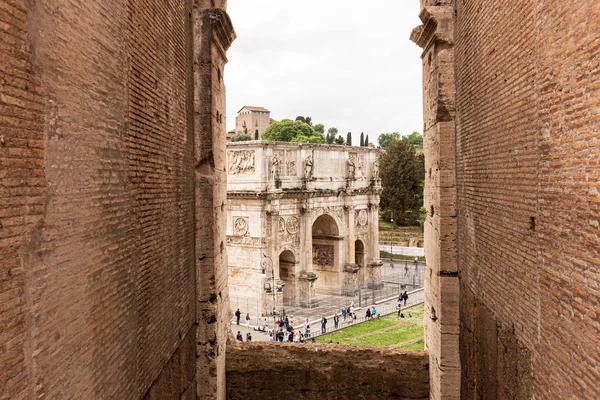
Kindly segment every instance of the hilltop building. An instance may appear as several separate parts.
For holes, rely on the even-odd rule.
[[[274,120],[270,118],[270,111],[264,107],[244,106],[238,111],[238,115],[236,117],[236,124],[235,133],[244,133],[250,135],[253,139],[258,140],[267,128]]]

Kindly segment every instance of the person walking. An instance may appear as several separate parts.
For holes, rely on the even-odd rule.
[[[307,317],[305,324],[305,338],[310,338],[311,332],[310,328],[310,324]]]
[[[321,320],[321,333],[324,334],[326,333],[326,328],[327,320],[324,315]]]
[[[343,307],[341,311],[344,322],[346,321],[347,314],[347,310],[346,307]]]
[[[246,318],[246,327],[249,328],[249,326],[251,318],[249,313],[247,313]]]
[[[375,318],[377,314],[377,310],[376,309],[374,305],[371,312],[372,318]]]
[[[403,296],[404,300],[404,306],[406,306],[408,298],[408,295],[406,291],[405,291]]]
[[[365,316],[365,317],[368,321],[371,317],[371,310],[368,308],[367,308]]]
[[[236,319],[236,324],[239,325],[240,323],[240,321],[241,313],[239,308],[238,307],[235,313]]]
[[[334,316],[334,327],[337,331],[339,322],[339,317],[336,312]]]

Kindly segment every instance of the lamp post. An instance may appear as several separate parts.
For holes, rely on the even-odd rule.
[[[273,298],[273,308],[272,312],[274,324],[274,328],[273,332],[277,331],[276,330],[276,326],[275,322],[276,316],[276,294],[275,279],[273,263],[272,259],[263,252],[261,263],[261,271],[262,269],[261,278],[267,278],[267,267],[270,267],[272,275],[272,285],[268,282],[264,283],[264,288],[267,293],[271,291]]]
[[[392,227],[392,231],[390,237],[390,260],[391,268],[393,271],[394,266],[393,259],[393,243],[394,225],[394,220],[392,216],[391,221]]]

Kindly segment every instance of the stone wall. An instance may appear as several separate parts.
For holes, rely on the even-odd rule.
[[[492,4],[482,0],[442,1],[452,13],[454,39],[449,43],[455,54],[452,69],[455,78],[444,85],[447,93],[456,98],[454,120],[448,129],[455,129],[455,139],[445,146],[450,152],[440,159],[455,165],[456,187],[455,203],[449,209],[456,208],[457,218],[456,245],[461,294],[441,291],[429,282],[427,297],[441,296],[441,304],[453,305],[460,299],[460,333],[461,397],[466,398],[595,398],[599,397],[598,348],[597,339],[600,335],[597,314],[600,294],[598,268],[600,263],[599,220],[598,101],[600,89],[597,79],[599,69],[596,25],[600,19],[598,2],[522,0]],[[424,26],[416,31],[437,44],[444,39],[445,25],[429,2],[422,0]],[[440,57],[427,57],[427,43],[420,42],[424,47],[425,99],[438,92],[441,74],[433,68]],[[441,237],[426,245],[428,260],[448,248]],[[432,180],[427,183],[426,197],[443,197],[450,186],[439,186]],[[427,343],[433,358],[437,351],[453,351],[455,342]],[[443,380],[432,360],[432,396]],[[438,124],[448,121],[446,114],[432,113],[425,107],[426,128],[432,115]],[[426,162],[429,166],[440,155],[426,145]],[[445,254],[441,263],[452,259],[452,254]],[[436,140],[444,141],[441,130]]]
[[[219,121],[224,120],[224,98],[222,75],[194,67],[195,50],[204,43],[206,62],[222,66],[232,31],[223,10],[205,11],[207,4],[150,0],[118,1],[41,1],[1,0],[0,5],[0,74],[0,345],[0,398],[191,398],[224,397],[224,347],[227,325],[207,314],[205,304],[216,304],[216,313],[227,319],[226,296],[212,300],[226,284],[224,246],[217,242],[210,257],[195,247],[196,237],[213,236],[212,225],[195,226],[194,208],[217,201],[216,211],[225,199],[224,183],[215,191],[199,185],[193,169],[200,164],[192,146],[214,156],[224,155],[224,147],[211,146],[211,137],[221,137],[225,125],[203,124],[202,131],[193,124],[194,91],[208,93],[207,83],[221,90],[215,103],[202,100],[202,108]],[[224,158],[210,163],[220,169],[224,181]],[[198,199],[198,193],[206,189],[209,200]],[[196,277],[197,267],[210,273]],[[214,30],[231,34],[215,38]],[[215,374],[222,371],[220,386]],[[204,263],[197,266],[199,253]]]
[[[227,364],[227,398],[231,400],[256,398],[265,399],[300,398],[306,400],[359,399],[390,399],[407,400],[428,399],[429,387],[428,355],[424,352],[369,348],[330,344],[308,344],[237,343],[228,345]]]

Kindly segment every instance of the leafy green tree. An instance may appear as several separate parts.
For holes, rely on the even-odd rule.
[[[361,147],[365,146],[364,137],[364,132],[361,132],[360,139],[360,145]]]
[[[335,138],[334,143],[338,145],[342,145],[344,144],[344,140],[342,136],[340,135],[338,135],[336,139]]]
[[[304,122],[310,126],[314,125],[312,123],[312,118],[310,117],[305,117],[305,121]]]
[[[305,122],[305,118],[302,116],[297,116],[295,120],[298,121]]]
[[[422,148],[423,146],[423,135],[416,131],[413,131],[410,135],[406,136],[407,141],[413,145],[418,148]]]
[[[382,149],[386,149],[393,141],[398,141],[402,138],[398,132],[394,132],[392,133],[384,133],[380,135],[378,140],[379,144]]]
[[[346,143],[347,145],[352,146],[352,133],[350,132],[348,132],[346,139]]]
[[[369,140],[368,133],[365,138],[364,146],[368,146],[369,144]]]
[[[413,225],[418,224],[423,204],[423,183],[425,175],[424,166],[424,158],[421,154],[417,154],[414,146],[405,139],[392,141],[385,152],[380,158],[380,175],[383,189],[381,195],[382,217],[389,222],[392,217],[400,225]]]
[[[322,124],[317,124],[312,128],[316,131],[322,134],[325,134],[325,126]]]
[[[263,140],[272,141],[292,142],[309,143],[324,143],[325,139],[323,134],[314,130],[311,126],[299,120],[293,121],[289,119],[284,119],[284,120],[271,124],[265,131],[262,136]]]
[[[233,142],[244,141],[248,141],[252,140],[252,137],[249,135],[245,133],[238,133],[232,137],[231,141]]]

